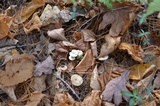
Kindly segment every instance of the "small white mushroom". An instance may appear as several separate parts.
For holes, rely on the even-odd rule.
[[[69,56],[69,60],[73,61],[74,59],[75,61],[75,57]]]
[[[71,81],[74,86],[80,86],[83,82],[83,81],[82,77],[77,74],[75,74],[71,76]]]
[[[84,53],[80,50],[78,50],[78,56],[82,56],[83,54]]]

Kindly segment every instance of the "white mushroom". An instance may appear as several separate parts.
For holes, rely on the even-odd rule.
[[[83,81],[82,77],[77,74],[75,74],[71,76],[71,81],[74,86],[80,86],[83,82]]]
[[[108,55],[103,57],[98,58],[98,60],[102,60],[100,61],[106,60],[110,57]]]
[[[78,51],[78,56],[82,56],[83,54],[84,53],[80,50],[76,50]]]
[[[75,61],[75,57],[69,56],[69,60],[73,61],[74,59]]]

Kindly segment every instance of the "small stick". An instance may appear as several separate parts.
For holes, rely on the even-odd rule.
[[[55,77],[59,79],[69,88],[79,101],[81,101],[80,97],[79,97],[69,84],[65,81],[64,82],[64,78],[63,80],[62,78],[57,76],[54,74],[53,74]]]

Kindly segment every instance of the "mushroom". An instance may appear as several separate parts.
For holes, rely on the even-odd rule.
[[[71,77],[71,81],[74,86],[80,86],[83,82],[83,81],[82,77],[77,74],[73,74]]]

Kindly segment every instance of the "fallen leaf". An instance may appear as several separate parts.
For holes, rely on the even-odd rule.
[[[74,32],[73,36],[76,41],[80,40],[82,37],[81,32]]]
[[[129,79],[128,77],[129,75],[129,71],[125,71],[121,76],[112,80],[106,85],[105,89],[102,93],[102,98],[103,100],[112,101],[112,97],[113,99],[115,104],[118,105],[122,102],[122,96],[127,102],[129,101],[129,97],[125,96],[121,94],[121,91],[128,91],[127,87],[126,89],[126,84]]]
[[[97,65],[96,65],[91,75],[90,82],[90,87],[94,90],[100,90],[101,88],[100,89],[100,84],[98,80],[98,74]]]
[[[102,101],[100,97],[101,92],[98,90],[92,90],[92,92],[87,97],[86,96],[82,102],[77,102],[67,93],[62,93],[64,94],[58,93],[56,93],[54,99],[54,104],[53,102],[52,106],[101,106]]]
[[[35,10],[44,5],[45,5],[45,1],[43,0],[33,0],[30,2],[21,9],[18,11],[17,12],[14,17],[14,22],[18,24],[25,22],[35,11]]]
[[[83,58],[75,68],[76,72],[80,73],[81,72],[85,72],[90,68],[92,68],[90,67],[94,65],[95,57],[94,59],[93,54],[91,50],[89,48],[88,52],[87,50]]]
[[[83,40],[84,39],[82,39],[78,40],[75,44],[76,48],[80,50],[85,51],[86,49],[86,45]]]
[[[99,56],[96,58],[100,59],[104,57],[108,56],[108,54],[112,53],[118,46],[120,43],[120,41],[121,37],[117,36],[119,37],[114,37],[109,34],[107,34],[106,36],[105,34],[105,39],[106,43],[103,44],[101,48]]]
[[[65,37],[64,33],[64,29],[62,28],[58,28],[60,29],[55,29],[51,31],[49,31],[47,32],[48,36],[54,39],[63,41],[67,41],[67,39]]]
[[[158,99],[159,101],[160,99],[160,90],[156,90],[153,92]]]
[[[160,73],[159,71],[156,75],[156,77],[153,83],[153,89],[156,89],[154,88],[159,89],[160,87],[160,82],[159,84],[160,78]]]
[[[35,65],[36,68],[34,72],[34,76],[40,76],[44,73],[45,74],[51,74],[52,73],[52,69],[54,69],[54,61],[51,56],[48,56],[47,59],[42,62],[38,62],[36,66]]]
[[[94,32],[90,31],[92,30],[83,29],[82,31],[81,29],[81,34],[83,37],[85,42],[95,41],[95,36]]]
[[[45,26],[52,23],[57,23],[58,21],[60,11],[58,7],[57,6],[53,6],[53,8],[51,5],[47,4],[40,17],[40,19],[42,22],[43,26]]]
[[[42,21],[41,23],[40,19],[38,15],[38,12],[35,12],[32,17],[32,18],[29,22],[25,24],[23,28],[25,33],[28,34],[32,31],[36,29],[39,31],[40,31],[40,27],[42,26]]]
[[[93,56],[96,57],[98,56],[97,45],[96,41],[95,41],[91,43],[90,43],[92,51],[93,51]]]
[[[17,99],[17,98],[14,91],[15,90],[15,86],[3,87],[5,86],[0,85],[0,89],[1,89],[14,101],[18,100]]]
[[[143,63],[142,56],[143,58],[143,49],[141,48],[142,47],[134,44],[129,44],[124,42],[120,44],[119,47],[120,50],[127,50],[128,54],[130,54],[134,60],[139,62],[142,63]]]
[[[10,36],[8,37],[13,38],[14,34],[10,32],[10,28],[12,23],[12,17],[7,16],[3,14],[1,14],[0,17],[0,29],[1,27],[0,34],[0,39],[5,38],[3,37]]]
[[[139,106],[157,106],[156,101],[157,100],[153,100],[151,101],[147,101],[143,104]]]
[[[34,64],[32,59],[32,55],[24,54],[20,55],[18,54],[14,56],[13,59],[6,63],[5,71],[0,71],[0,83],[1,85],[6,87],[11,86],[13,86],[23,82],[32,77],[33,75],[32,76],[34,69]]]
[[[47,95],[41,93],[37,91],[36,91],[30,94],[31,96],[29,98],[29,100],[28,100],[26,105],[24,106],[37,106],[40,102],[42,99],[43,98]]]
[[[119,9],[121,10],[110,11],[112,12],[107,12],[103,17],[103,19],[99,26],[99,30],[104,29],[107,25],[111,24],[111,27],[109,31],[109,34],[113,36],[118,36],[125,26],[126,23],[129,22],[129,10],[127,9]]]
[[[156,65],[144,64],[137,64],[130,67],[130,73],[129,78],[133,80],[141,80],[144,75],[150,71],[151,72],[155,66]]]
[[[33,81],[30,83],[30,89],[31,87],[34,91],[38,91],[41,92],[45,90],[46,88],[46,84],[45,79],[46,81],[46,75],[43,75],[39,77],[34,77]]]

